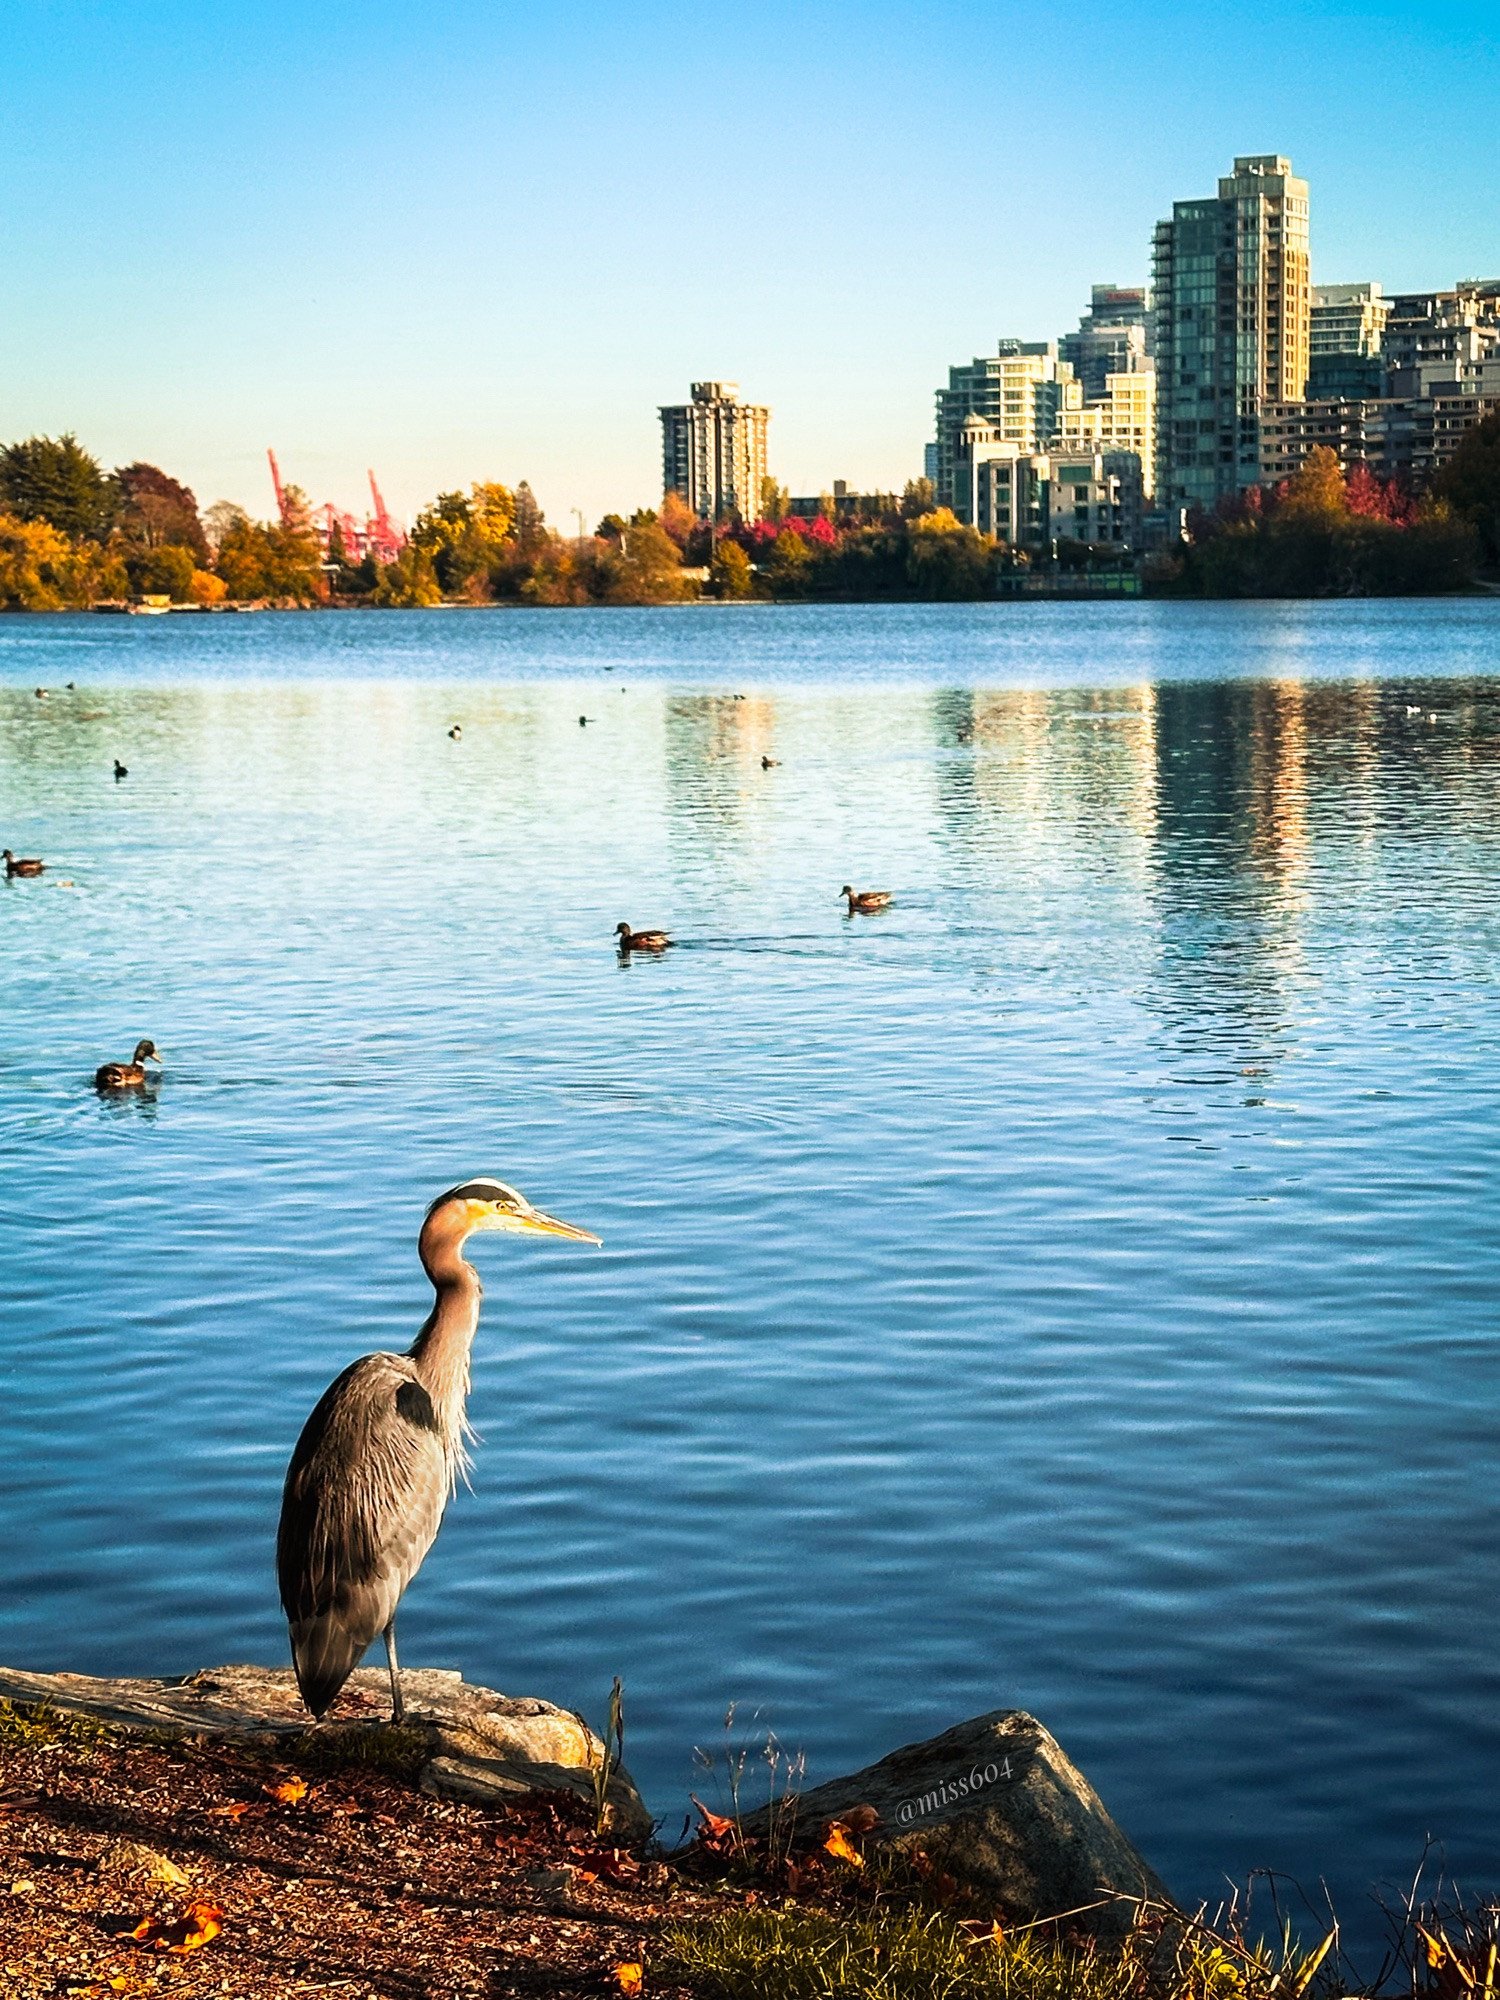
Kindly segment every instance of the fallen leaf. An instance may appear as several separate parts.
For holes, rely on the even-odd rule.
[[[237,1821],[251,1810],[249,1802],[231,1802],[208,1809],[207,1817],[221,1817]]]
[[[268,1796],[283,1804],[294,1805],[301,1802],[308,1794],[308,1784],[302,1777],[295,1776],[274,1785],[267,1785],[262,1788]]]
[[[835,1821],[830,1824],[827,1837],[823,1844],[824,1850],[837,1859],[842,1860],[857,1868],[864,1867],[864,1858],[849,1841],[845,1824],[839,1821]]]
[[[641,1874],[640,1864],[630,1855],[620,1850],[573,1846],[569,1849],[575,1856],[580,1869],[591,1871],[586,1880],[601,1876],[610,1881],[623,1884],[636,1880]]]
[[[155,1919],[145,1919],[128,1934],[132,1940],[155,1950],[181,1954],[197,1949],[211,1941],[222,1929],[223,1911],[219,1906],[205,1902],[193,1902],[176,1922],[165,1924]]]
[[[612,1967],[614,1977],[619,1990],[626,1995],[639,1995],[643,1988],[644,1967],[641,1962],[618,1962]]]
[[[713,1813],[694,1795],[690,1794],[691,1801],[696,1807],[702,1819],[697,1838],[705,1844],[722,1841],[734,1833],[734,1820]]]

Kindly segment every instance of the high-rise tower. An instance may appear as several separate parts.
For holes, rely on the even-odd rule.
[[[1233,174],[1219,180],[1217,198],[1174,203],[1173,216],[1157,225],[1154,243],[1155,358],[1157,373],[1157,499],[1159,505],[1210,507],[1260,478],[1259,415],[1262,404],[1301,400],[1309,373],[1310,279],[1307,182],[1292,176],[1290,160],[1281,156],[1236,157]]]
[[[699,517],[718,520],[736,515],[750,522],[759,516],[762,483],[766,476],[768,408],[739,402],[737,384],[725,382],[694,382],[689,405],[660,407],[663,436],[663,492],[676,492]]]

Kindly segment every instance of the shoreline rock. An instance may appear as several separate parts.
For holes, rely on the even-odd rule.
[[[937,1736],[896,1750],[860,1771],[815,1787],[795,1800],[796,1845],[822,1840],[832,1821],[845,1822],[863,1806],[878,1815],[863,1844],[907,1857],[923,1854],[933,1867],[1002,1907],[1010,1922],[1029,1922],[1067,1916],[1081,1928],[1114,1935],[1128,1928],[1142,1899],[1175,1908],[1170,1892],[1111,1817],[1098,1795],[1048,1731],[1024,1710],[997,1710],[963,1723]],[[763,1808],[743,1822],[747,1836],[763,1839],[773,1830],[770,1809]]]
[[[265,1751],[340,1729],[389,1726],[389,1681],[383,1669],[357,1668],[325,1721],[316,1724],[302,1705],[291,1670],[231,1664],[176,1678],[111,1679],[71,1674],[38,1674],[0,1666],[0,1700],[49,1705],[124,1730],[164,1730]],[[501,1802],[529,1792],[563,1789],[593,1801],[593,1777],[604,1751],[599,1739],[577,1716],[539,1698],[513,1697],[464,1681],[457,1670],[402,1670],[407,1712],[403,1728],[425,1735],[427,1752],[417,1780],[424,1792],[476,1802]],[[655,1825],[626,1769],[613,1772],[608,1793],[610,1833],[623,1845],[648,1839]]]

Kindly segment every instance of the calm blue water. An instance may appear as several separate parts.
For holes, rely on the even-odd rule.
[[[155,1673],[285,1654],[270,1553],[287,1451],[325,1382],[358,1352],[407,1342],[429,1304],[413,1241],[426,1199],[472,1170],[497,1171],[606,1247],[478,1239],[488,1298],[474,1365],[478,1466],[405,1606],[403,1657],[600,1713],[612,1673],[626,1679],[630,1761],[672,1831],[730,1699],[805,1751],[815,1780],[993,1705],[1022,1704],[1047,1721],[1180,1896],[1266,1864],[1330,1882],[1350,1917],[1372,1881],[1407,1877],[1429,1832],[1472,1887],[1500,1889],[1500,1593],[1496,1593],[1500,1270],[1500,601],[1439,604],[764,609],[0,621],[0,840],[52,871],[0,889],[1,1658],[31,1667]],[[155,1103],[100,1104],[89,1075],[149,1033],[169,1054]],[[610,934],[619,919],[674,927],[681,949],[621,971]],[[896,891],[887,916],[849,923],[835,897],[844,880]]]

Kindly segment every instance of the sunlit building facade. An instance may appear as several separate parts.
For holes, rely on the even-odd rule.
[[[663,437],[663,492],[676,492],[699,517],[719,520],[739,517],[749,522],[759,517],[762,484],[767,474],[767,436],[770,408],[740,402],[736,382],[702,382],[693,384],[688,405],[660,407]]]
[[[1259,418],[1263,404],[1299,401],[1304,396],[1310,360],[1309,185],[1293,175],[1284,156],[1241,156],[1213,198],[1179,202],[1155,231],[1153,297],[1157,378],[1157,500],[1170,507],[1211,507],[1260,477]]]

